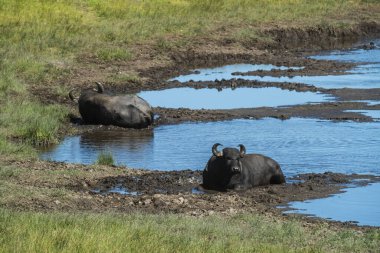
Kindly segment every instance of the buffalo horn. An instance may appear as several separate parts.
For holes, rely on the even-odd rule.
[[[98,93],[103,93],[104,91],[104,87],[100,82],[96,82],[97,88]]]
[[[78,102],[78,99],[74,97],[73,92],[76,88],[74,88],[70,90],[69,93],[69,97],[72,101],[77,102]]]
[[[240,156],[243,157],[245,155],[246,151],[246,149],[244,145],[243,144],[239,144],[238,147],[240,147]]]
[[[214,155],[215,156],[219,157],[223,155],[222,151],[218,151],[217,148],[219,146],[223,146],[219,143],[217,143],[213,145],[212,148],[212,152]]]

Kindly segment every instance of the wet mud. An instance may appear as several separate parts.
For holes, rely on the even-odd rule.
[[[299,175],[293,178],[286,178],[287,183],[279,185],[272,185],[256,187],[245,191],[229,191],[221,192],[204,190],[201,186],[202,180],[202,172],[189,170],[164,172],[138,169],[131,169],[124,167],[90,166],[50,162],[21,162],[7,161],[13,164],[17,164],[30,172],[23,176],[18,174],[18,180],[20,187],[44,189],[65,189],[70,192],[70,197],[60,198],[56,196],[48,198],[25,196],[13,201],[8,202],[6,206],[17,210],[58,211],[78,211],[113,212],[180,213],[195,216],[204,216],[216,214],[231,215],[242,213],[258,213],[286,217],[282,214],[283,210],[276,207],[285,205],[291,201],[300,201],[308,199],[321,198],[338,192],[348,186],[361,186],[380,181],[380,177],[369,175],[350,175],[328,172],[321,174],[312,173]],[[338,226],[355,226],[354,224],[333,222]],[[49,171],[53,172],[50,177],[42,176]]]

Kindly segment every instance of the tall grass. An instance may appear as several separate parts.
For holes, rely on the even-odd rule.
[[[117,214],[59,214],[19,213],[0,209],[0,252],[152,252],[376,252],[380,246],[380,231],[376,230],[362,233],[347,229],[338,232],[331,230],[326,226],[312,227],[303,227],[298,221],[279,221],[261,216],[253,215],[245,215],[229,217],[216,216],[199,218],[179,215],[158,215],[136,214],[123,215]]]

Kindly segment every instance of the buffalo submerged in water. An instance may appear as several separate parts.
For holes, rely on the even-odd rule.
[[[153,111],[150,105],[143,99],[135,95],[115,95],[105,94],[103,85],[97,82],[97,89],[86,89],[81,92],[79,99],[75,99],[73,95],[74,89],[70,91],[69,96],[71,100],[78,102],[79,110],[83,120],[87,124],[92,124],[113,125],[128,128],[143,128],[147,127],[153,123]]]
[[[217,143],[212,146],[212,152],[213,154],[209,160],[203,172],[203,188],[213,190],[225,190],[229,189],[240,190],[244,190],[256,186],[272,184],[278,184],[285,183],[285,178],[279,164],[274,160],[268,157],[258,154],[246,154],[246,149],[243,144],[239,144],[240,150],[233,148],[225,148],[221,151],[217,151],[217,147],[222,144]]]

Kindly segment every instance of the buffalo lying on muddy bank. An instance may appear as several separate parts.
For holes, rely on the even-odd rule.
[[[285,178],[279,165],[277,162],[270,158],[259,154],[246,154],[246,149],[243,144],[239,144],[240,150],[233,148],[225,148],[221,151],[217,151],[217,147],[222,144],[217,143],[213,145],[212,150],[213,155],[209,160],[203,172],[203,186],[205,189],[216,190],[224,190],[229,189],[242,190],[254,187],[254,186],[285,183]]]
[[[135,95],[115,95],[105,94],[103,84],[97,83],[97,89],[90,89],[82,90],[79,99],[74,99],[73,90],[70,91],[69,96],[71,100],[79,102],[79,111],[85,124],[94,124],[113,125],[128,128],[143,128],[147,127],[153,123],[153,111],[150,105],[143,99]]]

